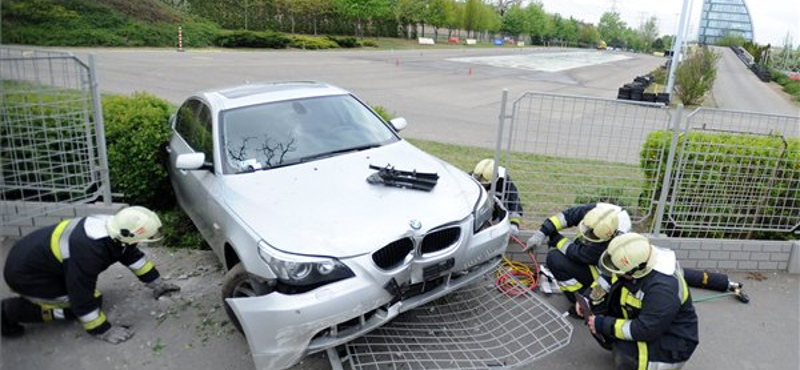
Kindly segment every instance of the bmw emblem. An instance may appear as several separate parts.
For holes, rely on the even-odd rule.
[[[422,226],[421,222],[418,220],[411,220],[409,223],[410,227],[415,230],[419,230]]]

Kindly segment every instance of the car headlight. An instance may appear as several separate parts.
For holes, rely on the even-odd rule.
[[[491,223],[495,207],[494,200],[486,191],[481,191],[481,196],[476,204],[473,212],[474,226],[474,232],[476,233],[487,227],[491,226]]]
[[[258,252],[260,257],[272,270],[277,276],[279,282],[288,285],[298,288],[302,291],[307,291],[323,285],[355,276],[349,268],[337,259],[325,257],[315,257],[292,254],[279,251],[262,240],[258,244]]]

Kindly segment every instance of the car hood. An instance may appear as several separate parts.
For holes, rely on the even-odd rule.
[[[310,255],[322,255],[343,258],[372,252],[401,237],[413,234],[410,224],[412,220],[421,222],[420,233],[445,224],[462,220],[471,213],[480,194],[480,187],[464,172],[422,151],[404,140],[380,147],[301,164],[247,174],[224,176],[222,196],[227,206],[257,235],[272,246],[286,252]],[[377,172],[368,165],[384,166],[388,164],[399,170],[438,173],[438,184],[430,191],[415,190],[368,183],[366,177]]]

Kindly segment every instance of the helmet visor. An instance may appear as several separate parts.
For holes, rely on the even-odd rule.
[[[584,239],[593,243],[600,243],[605,242],[595,234],[593,229],[589,227],[582,221],[578,224],[578,238]]]

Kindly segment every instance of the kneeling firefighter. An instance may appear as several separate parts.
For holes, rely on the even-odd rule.
[[[157,240],[161,222],[155,213],[144,207],[134,206],[122,209],[114,216],[98,215],[66,220],[54,225],[37,230],[20,239],[10,250],[5,266],[4,275],[7,285],[20,296],[2,299],[2,337],[22,336],[25,328],[20,324],[47,322],[59,319],[79,319],[87,332],[102,340],[115,344],[131,339],[134,333],[131,329],[121,326],[112,326],[101,308],[102,297],[96,287],[99,274],[116,262],[120,262],[126,266],[148,287],[152,289],[154,298],[180,290],[178,286],[162,281],[158,270],[135,245]]]
[[[606,348],[612,350],[616,370],[675,369],[680,369],[689,360],[698,344],[698,318],[694,309],[690,292],[674,252],[651,245],[647,237],[634,233],[628,233],[614,238],[600,258],[601,275],[593,285],[589,297],[592,312],[585,312],[581,305],[575,304],[579,315],[588,315],[586,322],[592,332]]]

